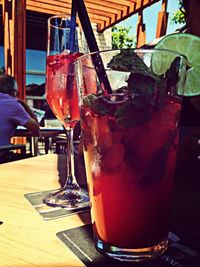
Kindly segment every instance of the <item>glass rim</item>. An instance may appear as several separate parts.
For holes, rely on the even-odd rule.
[[[174,55],[179,56],[183,58],[189,63],[189,62],[186,56],[180,53],[175,51],[175,50],[166,49],[156,48],[123,48],[119,48],[115,49],[109,49],[98,51],[93,52],[85,54],[81,56],[74,61],[74,63],[76,63],[86,58],[96,54],[103,54],[108,52],[126,50],[131,50],[135,52],[146,53],[152,54],[155,52],[153,51],[160,52],[167,52]]]
[[[71,28],[69,27],[65,27],[57,26],[51,23],[52,19],[57,18],[63,19],[61,18],[65,19],[63,18],[68,19],[69,19],[70,22],[71,20],[70,15],[63,13],[64,14],[59,14],[49,17],[47,21],[48,27],[50,26],[50,27],[58,29],[62,29]]]

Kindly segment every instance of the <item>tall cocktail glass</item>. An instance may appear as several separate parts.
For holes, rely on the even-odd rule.
[[[47,195],[44,199],[45,203],[52,206],[57,206],[69,209],[77,209],[88,206],[89,200],[86,190],[81,188],[78,184],[75,177],[74,166],[73,143],[73,130],[80,117],[78,105],[78,96],[74,72],[74,60],[78,58],[82,53],[77,52],[78,48],[78,42],[76,32],[72,32],[75,34],[75,43],[73,46],[73,51],[71,50],[70,39],[71,34],[72,34],[70,26],[70,19],[65,15],[59,15],[49,18],[48,23],[48,44],[47,49],[46,72],[46,96],[48,104],[55,115],[61,122],[66,130],[67,140],[67,178],[64,187],[54,192]]]
[[[181,105],[181,99],[177,94],[177,90],[183,88],[186,62],[186,58],[174,52],[165,50],[137,50],[130,49],[124,50],[103,51],[99,53],[94,53],[80,57],[75,64],[77,83],[80,95],[80,111],[84,154],[91,206],[91,212],[95,245],[98,251],[110,257],[123,261],[141,261],[151,259],[160,255],[167,249],[173,186],[173,180],[178,142],[179,116]],[[105,86],[98,78],[98,60],[101,56],[112,90],[112,94],[107,93]]]

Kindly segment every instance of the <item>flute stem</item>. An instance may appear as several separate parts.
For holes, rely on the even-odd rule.
[[[68,128],[67,130],[66,128],[67,144],[67,178],[65,186],[74,184],[78,184],[76,182],[75,176],[74,159],[73,142],[73,128]],[[78,185],[77,186],[78,188]]]

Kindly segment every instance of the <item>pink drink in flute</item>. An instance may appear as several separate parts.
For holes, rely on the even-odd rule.
[[[167,249],[174,174],[178,140],[179,115],[181,107],[181,100],[176,93],[177,87],[183,85],[180,73],[184,76],[184,58],[170,51],[126,50],[100,52],[102,57],[113,92],[111,95],[107,93],[96,77],[96,84],[94,88],[94,68],[88,67],[94,59],[94,55],[82,56],[76,63],[77,78],[81,99],[81,120],[85,162],[91,205],[91,212],[94,234],[95,246],[101,253],[121,261],[141,261],[155,258],[160,255]],[[158,64],[162,69],[162,61],[171,53],[171,63],[162,75],[156,75],[153,71],[153,67],[146,67],[147,63]],[[90,82],[89,69],[91,69],[91,85]]]
[[[55,115],[61,122],[65,128],[68,140],[73,138],[73,130],[76,124],[80,120],[80,116],[78,104],[78,93],[74,76],[74,62],[77,58],[83,54],[78,52],[71,54],[61,54],[51,55],[47,57],[46,76],[46,97],[49,105],[51,109]],[[80,188],[74,179],[75,179],[71,164],[74,164],[69,156],[67,163],[67,170],[69,169],[66,183],[64,187],[54,193],[50,193],[44,200],[45,203],[52,206],[59,206],[64,207],[70,209],[76,209],[88,206],[88,201],[87,192],[83,189]],[[68,153],[71,154],[73,153],[71,145],[68,143]]]
[[[76,82],[73,80],[69,80],[70,75],[68,71],[70,71],[70,63],[74,62],[78,57],[82,55],[82,53],[77,53],[66,55],[68,54],[63,54],[51,55],[47,57],[47,62],[46,73],[47,71],[46,80],[46,84],[47,88],[46,93],[47,100],[50,107],[54,113],[57,118],[61,121],[65,128],[70,127],[74,128],[74,127],[80,118],[78,103],[78,94],[76,86]],[[72,81],[72,83],[67,85],[67,83]]]
[[[42,201],[48,205],[62,207],[71,210],[80,209],[88,206],[89,202],[87,191],[79,186],[76,180],[74,164],[73,141],[73,130],[80,117],[78,105],[78,96],[74,72],[74,61],[83,53],[75,52],[78,51],[78,40],[76,37],[76,30],[72,27],[70,19],[65,14],[51,17],[48,20],[48,37],[47,54],[46,77],[46,89],[45,87],[47,101],[51,109],[55,115],[61,122],[65,128],[67,149],[66,152],[67,178],[64,186],[63,187],[47,194]],[[73,39],[75,43],[73,45]]]

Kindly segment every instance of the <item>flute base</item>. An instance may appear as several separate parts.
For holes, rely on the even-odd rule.
[[[44,203],[50,206],[57,207],[61,207],[69,210],[73,210],[78,209],[85,208],[90,206],[88,193],[87,190],[80,188],[75,185],[74,185],[76,188],[73,187],[73,183],[72,185],[68,185],[68,186],[55,191],[48,194],[43,200]]]

